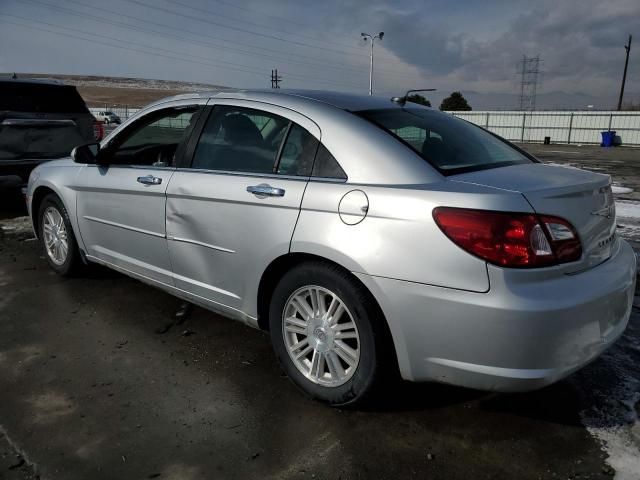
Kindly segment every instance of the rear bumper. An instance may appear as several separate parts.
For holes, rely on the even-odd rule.
[[[593,360],[616,341],[625,329],[631,312],[636,280],[636,261],[632,248],[620,239],[611,258],[599,266],[576,275],[563,275],[547,271],[534,274],[488,266],[491,289],[486,293],[476,293],[357,274],[376,296],[387,318],[392,333],[402,377],[413,381],[437,381],[484,390],[503,391],[524,391],[540,388],[561,379]]]

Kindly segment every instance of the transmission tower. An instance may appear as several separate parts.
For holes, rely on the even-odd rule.
[[[539,55],[532,57],[528,57],[523,54],[523,59],[519,62],[518,67],[519,73],[521,76],[520,89],[519,110],[524,111],[533,111],[536,107],[536,98],[538,82],[540,61]]]
[[[282,76],[278,76],[278,70],[276,69],[272,69],[271,74],[271,88],[275,89],[279,89],[280,88],[279,84],[282,80]]]

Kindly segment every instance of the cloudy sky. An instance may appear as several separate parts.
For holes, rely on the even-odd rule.
[[[376,43],[374,85],[377,94],[392,95],[409,88],[432,87],[439,89],[433,98],[457,89],[508,107],[518,89],[517,63],[524,56],[541,55],[540,93],[555,98],[563,91],[577,103],[589,101],[604,109],[615,104],[624,65],[624,45],[629,34],[634,34],[627,85],[628,99],[640,103],[640,0],[434,0],[385,2],[374,0],[313,1],[309,0],[0,0],[0,71],[108,75],[193,81],[238,87],[270,87],[270,70],[277,67],[283,78],[283,87],[367,92],[368,86],[368,46],[360,37],[360,32],[386,32],[382,42]]]

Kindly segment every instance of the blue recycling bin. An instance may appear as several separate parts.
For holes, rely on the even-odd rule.
[[[614,146],[614,140],[616,135],[616,131],[602,131],[601,133],[602,137],[602,141],[601,146],[604,147],[609,147]]]

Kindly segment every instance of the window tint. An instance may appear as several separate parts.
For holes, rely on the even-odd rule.
[[[531,163],[530,159],[507,143],[474,125],[449,115],[424,109],[391,109],[360,112],[360,115],[368,119],[405,142],[420,155],[443,173],[450,174],[465,171],[522,163]]]
[[[310,177],[314,159],[318,145],[318,140],[303,128],[293,123],[281,152],[281,155],[278,166],[278,173],[286,175],[306,176]]]
[[[71,86],[33,83],[9,82],[2,81],[0,85],[0,111],[30,112],[45,113],[90,113],[75,87]]]
[[[195,120],[196,107],[188,108],[175,108],[152,113],[136,122],[132,130],[125,131],[115,139],[115,144],[107,148],[106,154],[111,156],[110,163],[119,164],[168,166],[173,165],[176,149],[185,137],[189,128]]]
[[[324,145],[320,144],[316,156],[314,164],[312,176],[317,177],[343,179],[347,179],[347,176],[334,157],[326,148]]]
[[[207,121],[195,151],[192,167],[199,169],[260,173],[273,173],[280,146],[289,125],[289,120],[271,113],[250,109],[227,106],[217,106],[213,111]]]

